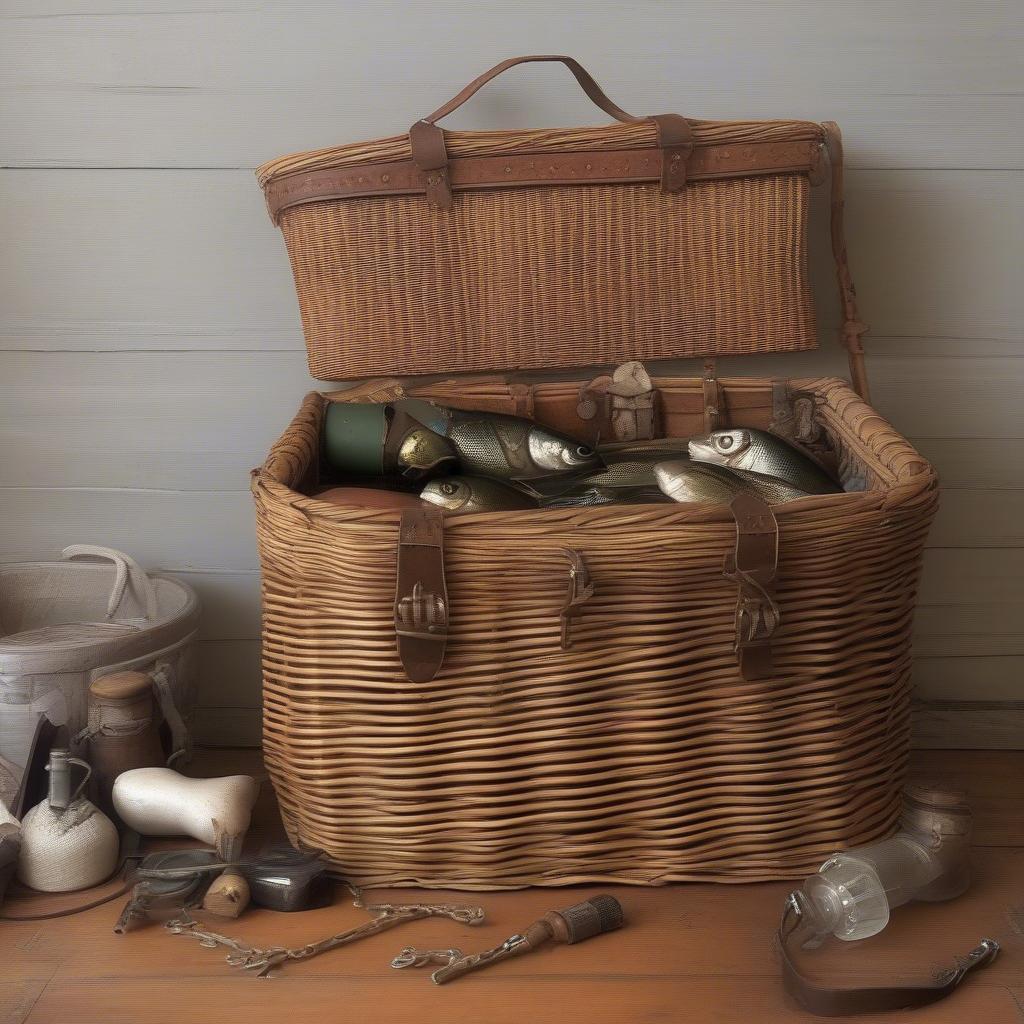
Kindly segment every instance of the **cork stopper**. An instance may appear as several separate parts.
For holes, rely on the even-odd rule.
[[[106,675],[95,680],[90,687],[90,694],[94,697],[104,700],[133,700],[151,692],[152,680],[148,674],[135,671],[123,671]]]

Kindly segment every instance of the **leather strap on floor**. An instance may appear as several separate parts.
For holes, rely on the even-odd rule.
[[[906,1009],[927,1005],[945,998],[952,993],[970,971],[985,966],[993,961],[999,950],[999,945],[994,940],[985,939],[953,968],[943,972],[931,984],[853,988],[831,988],[815,985],[800,972],[794,960],[794,953],[799,948],[801,916],[794,893],[787,902],[778,934],[784,984],[788,993],[810,1012],[820,1016],[832,1017]]]
[[[397,559],[397,582],[394,614],[398,653],[408,679],[413,682],[427,682],[434,678],[443,663],[446,647],[448,623],[448,602],[444,570],[442,513],[435,509],[407,509],[402,512]]]

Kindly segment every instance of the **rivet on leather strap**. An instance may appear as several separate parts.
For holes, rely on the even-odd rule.
[[[438,673],[444,660],[449,620],[448,599],[445,582],[443,548],[443,521],[440,511],[431,509],[409,509],[402,512],[397,557],[397,581],[394,614],[398,653],[407,677],[411,682],[428,682]]]

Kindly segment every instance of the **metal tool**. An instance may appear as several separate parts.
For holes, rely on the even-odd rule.
[[[152,854],[144,858],[137,871],[137,878],[128,901],[114,927],[115,933],[122,934],[129,930],[133,922],[147,919],[151,911],[159,907],[181,909],[201,901],[203,892],[220,867],[220,859],[214,851],[192,849]]]
[[[432,973],[433,982],[440,985],[493,963],[531,951],[550,941],[574,944],[620,927],[624,924],[622,907],[612,895],[603,894],[560,911],[550,911],[520,934],[513,935],[498,946],[481,953],[465,956],[458,949],[436,950],[419,950],[408,946],[390,962],[393,968],[422,967],[440,963],[440,967]]]

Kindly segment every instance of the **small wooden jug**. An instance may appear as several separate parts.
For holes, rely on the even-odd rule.
[[[93,773],[96,799],[100,806],[109,813],[113,810],[111,793],[115,779],[123,772],[138,768],[163,766],[166,760],[156,722],[151,677],[135,670],[109,674],[95,680],[89,689],[88,754]]]

